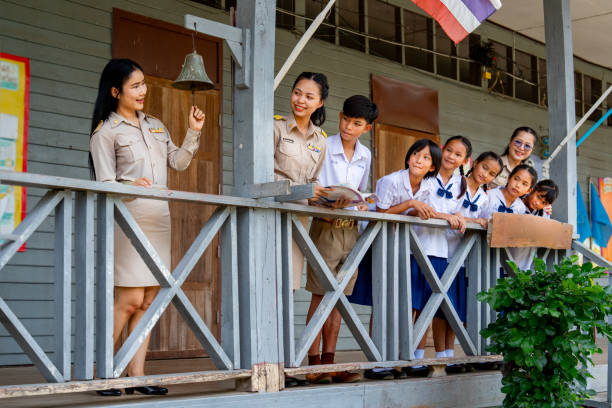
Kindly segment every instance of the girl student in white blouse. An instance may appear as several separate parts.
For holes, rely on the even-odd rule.
[[[422,139],[415,142],[408,151],[405,160],[406,169],[392,173],[382,178],[377,182],[376,193],[378,197],[377,211],[394,214],[417,215],[423,219],[438,218],[447,220],[453,228],[460,228],[462,223],[457,216],[438,212],[428,204],[430,195],[435,193],[430,186],[437,182],[433,180],[439,171],[442,158],[442,152],[436,143],[428,139]],[[430,246],[428,228],[415,228],[415,232],[424,245]],[[414,299],[417,291],[419,299],[422,295],[419,289],[415,290],[414,282],[412,286],[413,307],[414,309]],[[415,271],[411,266],[413,283],[415,278]],[[424,358],[419,354],[415,354],[415,358]],[[420,310],[415,308],[416,316]]]
[[[464,193],[467,187],[466,181],[462,173],[462,166],[468,163],[472,150],[471,142],[464,136],[456,135],[447,140],[442,151],[442,157],[440,169],[436,177],[428,180],[425,188],[430,190],[426,201],[436,212],[435,218],[446,219],[453,229],[465,230],[465,222],[460,214],[455,214],[459,199]],[[448,265],[447,228],[415,227],[415,231],[419,237],[422,245],[438,277],[443,275]],[[438,310],[432,322],[434,345],[436,352],[436,358],[453,357],[446,354],[446,349],[453,349],[455,336],[442,311]],[[431,296],[431,289],[415,258],[411,256],[411,279],[413,308],[417,318]],[[459,308],[456,297],[457,289],[456,279],[451,285],[448,294],[455,308]],[[415,359],[424,358],[425,336],[415,351]],[[412,370],[412,375],[425,375],[429,371],[420,367]]]
[[[464,194],[459,197],[455,213],[463,216],[466,222],[476,222],[486,229],[488,225],[488,221],[485,216],[489,199],[486,192],[487,184],[494,180],[501,171],[503,165],[500,157],[496,153],[488,151],[481,154],[477,157],[465,177],[466,187]],[[464,265],[459,271],[455,280],[456,284],[450,289],[455,291],[452,296],[457,300],[457,312],[462,322],[466,323],[467,305],[467,279]],[[463,236],[462,232],[451,230],[446,230],[449,260],[453,258]],[[454,334],[451,330],[449,334],[447,331],[445,349],[446,357],[454,357]],[[463,367],[456,365],[448,366],[447,371],[463,371]]]
[[[488,192],[489,202],[487,206],[485,218],[490,218],[496,212],[515,214],[524,214],[528,213],[528,209],[521,198],[531,192],[537,181],[537,174],[534,168],[525,164],[520,164],[513,169],[508,178],[508,181],[505,187],[498,187]],[[514,257],[522,253],[522,248],[509,248],[510,254]],[[524,266],[517,263],[518,267]]]

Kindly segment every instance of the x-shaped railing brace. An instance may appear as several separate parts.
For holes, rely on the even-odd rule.
[[[293,339],[292,335],[284,345],[290,349],[285,350],[286,362],[292,366],[298,366],[304,358],[309,348],[334,307],[337,307],[342,317],[369,360],[382,361],[382,356],[365,329],[358,316],[350,304],[343,292],[353,275],[356,271],[361,260],[381,228],[381,222],[372,222],[361,235],[335,278],[334,277],[302,224],[295,215],[284,213],[282,224],[283,258],[283,268],[285,287],[290,289],[292,285],[291,263],[291,243],[292,235],[326,292],[299,340],[296,346],[292,345]],[[286,320],[285,327],[290,324]],[[291,351],[295,346],[295,354]],[[291,297],[286,295],[285,299]]]
[[[432,294],[422,311],[414,326],[413,346],[415,349],[424,335],[437,310],[441,307],[448,322],[451,326],[465,351],[469,355],[478,355],[478,350],[459,317],[449,298],[447,293],[460,268],[464,263],[471,249],[478,237],[476,233],[468,232],[462,241],[447,267],[441,278],[439,278],[424,251],[418,237],[411,227],[410,232],[410,244],[412,252],[424,276],[432,290]]]
[[[223,226],[229,216],[235,217],[235,209],[225,208],[219,208],[214,212],[174,270],[171,274],[125,205],[121,200],[115,199],[115,219],[160,284],[161,289],[147,310],[114,358],[113,377],[119,377],[138,349],[145,340],[171,301],[181,314],[199,341],[219,368],[232,370],[236,362],[231,360],[219,344],[181,288],[186,279],[217,233]]]

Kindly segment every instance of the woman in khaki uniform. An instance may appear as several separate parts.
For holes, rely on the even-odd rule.
[[[490,189],[506,186],[508,177],[512,170],[518,165],[523,163],[534,167],[534,163],[529,157],[533,151],[538,138],[536,131],[529,127],[523,126],[514,130],[509,143],[501,157],[503,164],[502,170],[496,178],[486,186]]]
[[[319,127],[324,123],[326,116],[324,102],[328,95],[329,89],[326,76],[320,73],[303,72],[296,79],[293,85],[290,99],[291,115],[285,117],[278,115],[274,115],[274,168],[276,180],[289,179],[291,185],[316,183],[315,192],[317,197],[329,190],[318,186],[318,178],[323,166],[326,149],[326,133]],[[294,240],[292,246],[293,290],[300,289],[304,259],[303,255]],[[297,378],[285,376],[285,386],[294,386],[302,383]],[[299,217],[303,225],[307,227],[308,217]],[[308,204],[306,200],[297,203]]]
[[[193,105],[189,115],[189,128],[181,148],[174,145],[166,128],[161,121],[142,112],[147,89],[142,68],[135,62],[125,59],[113,59],[105,67],[101,77],[98,96],[95,104],[90,143],[90,165],[96,180],[114,183],[122,183],[150,188],[166,188],[167,178],[167,164],[179,171],[186,169],[199,145],[200,132],[205,120],[204,113]],[[141,318],[159,290],[159,284],[122,230],[115,223],[114,259],[114,326],[113,339],[116,343],[126,323],[130,333]],[[170,239],[170,215],[167,201],[136,198],[123,200],[126,206],[144,232],[167,267],[171,265]],[[144,376],[144,364],[149,338],[148,336],[127,367],[127,375]],[[145,394],[166,394],[168,389],[161,387],[138,387],[125,389],[130,395],[135,390]],[[122,395],[118,389],[98,392],[102,395]]]

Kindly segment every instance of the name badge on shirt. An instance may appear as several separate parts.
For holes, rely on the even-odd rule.
[[[294,140],[292,139],[286,138],[282,138],[282,141],[290,143],[294,143]]]
[[[157,128],[151,128],[148,130],[152,133],[164,133],[164,129],[161,127]]]
[[[321,150],[319,146],[311,143],[310,142],[307,146],[308,150],[314,151],[315,152],[320,153]]]

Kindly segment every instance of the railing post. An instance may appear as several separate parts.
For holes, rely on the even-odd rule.
[[[94,328],[94,200],[94,193],[87,191],[78,191],[75,195],[75,250],[76,282],[75,351],[75,369],[74,378],[83,380],[93,379]]]
[[[480,274],[481,288],[482,291],[488,291],[491,287],[491,267],[492,263],[491,248],[489,248],[487,241],[486,232],[480,233],[481,251],[481,270]],[[485,302],[480,303],[481,313],[481,328],[486,328],[491,321],[490,318],[490,306]],[[486,352],[486,348],[489,343],[488,338],[480,337],[480,350],[483,355],[487,354]]]
[[[410,237],[408,224],[403,223],[399,225],[399,242],[398,263],[399,269],[398,278],[399,282],[398,287],[398,306],[399,310],[398,314],[399,320],[399,358],[403,360],[411,360],[413,357],[413,317],[411,291]]]
[[[72,270],[72,196],[70,192],[66,192],[64,198],[60,201],[55,209],[55,294],[56,316],[56,366],[66,381],[70,380],[71,372],[71,292]]]
[[[399,308],[398,289],[399,283],[398,274],[399,224],[389,223],[387,229],[387,326],[387,351],[386,360],[397,360],[399,357]]]
[[[113,307],[114,295],[113,291],[114,271],[114,200],[106,194],[99,194],[97,198],[97,246],[96,269],[96,375],[100,378],[113,378],[113,359],[114,355],[113,344]]]
[[[237,250],[237,224],[236,209],[233,208],[223,227],[221,234],[222,258],[221,256],[222,275],[221,279],[222,283],[221,310],[221,345],[231,360],[235,369],[240,367],[240,341],[238,285]]]
[[[467,316],[466,321],[467,327],[467,331],[471,339],[475,346],[478,355],[482,354],[482,345],[480,340],[481,316],[481,309],[477,299],[477,295],[481,289],[481,272],[482,264],[481,259],[483,251],[481,249],[482,241],[482,234],[478,234],[478,238],[471,249],[465,263],[465,271],[468,283],[467,290]],[[486,247],[486,240],[484,244]]]
[[[380,230],[375,240],[372,245],[372,300],[373,304],[372,309],[372,339],[380,353],[383,361],[387,359],[387,328],[387,270],[388,266],[387,257],[388,253],[387,246],[387,236],[388,222],[383,222]]]

